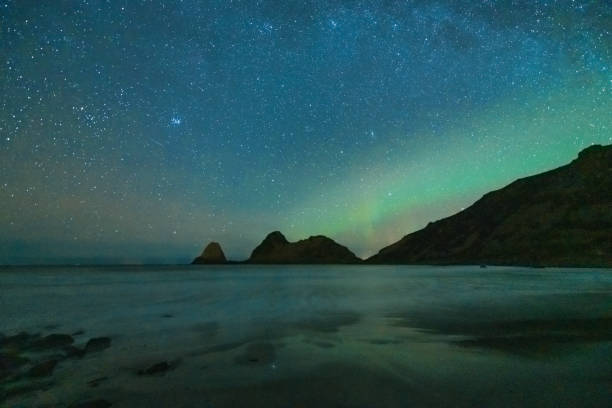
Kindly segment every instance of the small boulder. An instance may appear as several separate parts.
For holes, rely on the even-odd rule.
[[[110,347],[111,341],[110,337],[99,337],[97,338],[91,338],[86,344],[85,349],[85,353],[98,352]]]
[[[27,358],[18,355],[12,354],[8,354],[0,353],[0,379],[7,377],[19,368],[25,364],[29,361]]]
[[[37,391],[43,391],[47,390],[51,388],[51,383],[47,382],[32,381],[27,383],[18,383],[10,385],[3,389],[0,386],[0,401],[14,397],[31,393]]]
[[[95,379],[94,379],[87,382],[87,383],[90,387],[95,388],[101,383],[108,380],[108,377],[100,377]]]
[[[66,334],[51,334],[36,340],[32,343],[30,348],[34,350],[45,350],[63,347],[70,345],[75,341],[70,335]]]
[[[176,364],[172,364],[165,361],[155,364],[145,369],[138,370],[137,375],[151,375],[162,374],[175,368]]]
[[[30,346],[32,342],[40,337],[39,335],[31,335],[25,332],[21,332],[17,334],[10,336],[3,336],[0,339],[0,348],[5,349],[13,350],[14,351],[23,350]]]
[[[49,360],[44,362],[36,364],[27,372],[27,376],[32,377],[47,377],[52,375],[55,368],[59,361],[57,360]]]
[[[82,349],[72,345],[71,345],[64,348],[66,358],[80,358],[84,356],[86,352],[85,349]]]
[[[98,399],[94,400],[90,400],[77,403],[70,405],[70,408],[107,408],[112,406],[113,405],[109,402],[103,399]]]

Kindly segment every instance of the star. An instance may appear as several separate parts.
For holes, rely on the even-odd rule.
[[[2,249],[13,246],[33,257],[54,230],[55,259],[95,253],[100,245],[122,244],[117,251],[131,259],[146,259],[160,247],[159,262],[188,256],[191,247],[207,239],[226,240],[239,260],[271,229],[291,230],[295,239],[325,233],[364,256],[430,221],[441,218],[507,182],[569,162],[584,145],[612,143],[610,35],[606,17],[612,14],[611,1],[552,1],[500,1],[220,1],[155,0],[147,1],[75,1],[59,9],[55,2],[0,0],[0,54],[7,56],[0,63],[0,173],[7,186],[0,188],[0,264],[21,258]],[[70,216],[75,218],[62,229],[57,225]],[[177,245],[164,245],[170,235]],[[349,201],[352,208],[337,205]]]

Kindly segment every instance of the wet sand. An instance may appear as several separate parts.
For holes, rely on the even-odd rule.
[[[2,271],[2,335],[0,339],[0,406],[179,407],[433,407],[457,406],[542,407],[607,406],[612,397],[612,270],[530,270],[522,268],[461,268],[359,267],[219,268],[169,269],[18,270]]]

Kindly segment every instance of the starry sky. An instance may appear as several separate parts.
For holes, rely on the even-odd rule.
[[[210,241],[219,241],[230,258],[243,259],[271,230],[280,230],[291,240],[324,233],[365,257],[430,222],[461,210],[488,192],[519,178],[563,165],[590,143],[612,144],[612,2],[601,0],[371,0],[172,0],[0,0],[0,263],[109,262],[131,263],[188,262]]]

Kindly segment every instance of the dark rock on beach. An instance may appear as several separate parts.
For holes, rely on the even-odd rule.
[[[79,348],[75,346],[71,345],[66,347],[65,346],[64,350],[66,358],[80,358],[84,356],[86,352],[85,353],[85,349]]]
[[[96,338],[91,338],[86,344],[85,349],[85,353],[98,352],[110,347],[111,343],[111,339],[108,337],[100,337]]]
[[[365,262],[379,264],[452,264],[599,267],[612,267],[612,145],[605,146],[595,145],[584,149],[576,159],[569,164],[547,172],[517,180],[502,189],[488,193],[470,207],[450,217],[431,223],[421,230],[405,236],[397,242],[384,248]]]
[[[280,231],[276,231],[271,233],[263,240],[261,244],[254,249],[247,263],[262,264],[350,264],[359,263],[360,259],[347,248],[324,236],[312,236],[306,239],[295,242],[289,242]]]
[[[109,402],[103,399],[98,399],[94,400],[90,400],[77,403],[70,405],[69,408],[107,408],[112,406],[113,405]]]
[[[0,348],[14,351],[23,350],[29,347],[33,340],[39,339],[41,337],[38,335],[31,335],[25,332],[21,332],[17,334],[10,336],[4,336],[0,338]]]
[[[100,384],[101,383],[108,380],[108,377],[100,377],[89,381],[87,383],[90,387],[95,388],[99,386]]]
[[[248,345],[244,353],[238,356],[235,360],[237,364],[242,365],[251,365],[268,364],[273,362],[276,355],[276,351],[274,345],[269,343],[253,343]]]
[[[67,346],[73,344],[74,340],[71,335],[65,334],[51,334],[41,338],[32,342],[30,348],[34,350],[45,350],[59,348]]]
[[[178,364],[177,362],[169,363],[167,361],[163,361],[155,364],[145,369],[137,370],[137,374],[142,376],[145,375],[154,375],[163,374],[171,370],[175,369]]]
[[[59,361],[60,360],[49,360],[44,362],[36,364],[27,372],[27,376],[32,377],[47,377],[52,375],[55,368]]]
[[[4,353],[0,353],[0,380],[10,375],[27,363],[28,363],[29,359],[21,356],[12,354]]]
[[[215,242],[211,242],[206,246],[201,255],[193,260],[192,264],[223,264],[227,262],[227,260],[221,247],[219,243]]]
[[[14,397],[31,393],[36,391],[47,390],[52,387],[52,383],[48,382],[33,381],[26,383],[19,383],[15,385],[9,386],[5,388],[0,387],[0,402],[4,399],[6,399]]]
[[[38,334],[30,334],[26,332],[22,332],[11,336],[0,335],[0,401],[22,395],[50,388],[53,384],[52,377],[57,366],[67,358],[82,358],[86,353],[104,350],[110,346],[111,340],[107,337],[91,338],[84,347],[80,348],[73,345],[74,339],[68,334],[51,334],[43,337]],[[72,406],[95,407],[108,407],[111,403],[94,400]],[[88,382],[90,386],[94,387],[107,378],[102,377]]]
[[[99,337],[90,339],[83,348],[79,348],[75,346],[71,345],[64,347],[65,356],[68,358],[80,358],[88,354],[102,351],[110,347],[111,343],[111,339],[107,337]]]
[[[74,341],[73,337],[67,334],[61,334],[55,333],[42,337],[38,334],[30,334],[26,332],[21,332],[15,335],[0,338],[0,349],[6,350],[10,350],[14,353],[26,351],[42,352],[70,347]]]

